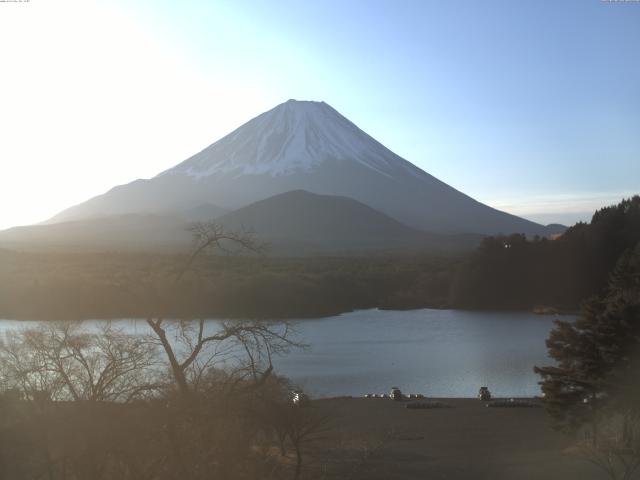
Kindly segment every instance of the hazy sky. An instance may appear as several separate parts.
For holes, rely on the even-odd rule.
[[[0,2],[0,228],[39,221],[118,184],[152,176],[187,158],[254,116],[290,98],[325,101],[392,150],[456,188],[492,206],[541,222],[587,220],[594,209],[640,191],[640,2],[572,1],[315,1],[59,0],[32,0],[27,3]]]

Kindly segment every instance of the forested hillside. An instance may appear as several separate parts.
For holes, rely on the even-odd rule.
[[[634,247],[640,240],[640,196],[635,196],[618,204],[596,211],[589,224],[579,223],[569,229],[555,241],[539,237],[529,240],[522,235],[485,238],[478,249],[458,270],[451,288],[450,303],[456,306],[467,308],[504,308],[527,309],[542,305],[575,310],[584,299],[601,291],[605,284],[607,277],[624,251]]]

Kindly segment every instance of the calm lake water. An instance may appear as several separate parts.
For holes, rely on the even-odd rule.
[[[406,393],[419,393],[440,397],[475,397],[480,386],[487,385],[494,395],[514,397],[539,395],[538,377],[533,373],[533,365],[551,365],[544,343],[556,317],[517,312],[483,312],[423,309],[408,311],[363,310],[320,319],[294,321],[297,339],[309,345],[308,349],[291,353],[274,361],[277,372],[285,375],[314,396],[362,395],[368,393],[388,393],[391,386],[398,386]],[[117,324],[138,334],[146,331],[144,322],[139,320],[118,320]],[[0,331],[29,326],[35,323],[0,320]],[[215,328],[216,320],[211,320],[211,327]],[[100,323],[92,320],[89,325]]]

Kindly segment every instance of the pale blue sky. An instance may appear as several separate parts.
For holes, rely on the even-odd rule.
[[[76,10],[75,29],[86,14],[88,26],[100,22],[104,29],[86,27],[86,37],[96,38],[100,48],[69,54],[74,69],[90,56],[109,68],[109,81],[99,84],[105,75],[91,77],[97,92],[111,92],[114,100],[102,107],[101,118],[119,114],[134,119],[141,132],[135,137],[117,121],[109,121],[108,136],[93,139],[119,146],[99,161],[102,172],[90,166],[91,158],[76,151],[85,177],[97,176],[63,202],[75,202],[141,176],[150,176],[175,164],[256,115],[290,98],[325,101],[395,152],[458,189],[490,205],[542,222],[587,220],[593,209],[640,191],[640,2],[605,2],[597,0],[499,1],[251,1],[91,0],[97,10]],[[126,113],[114,106],[129,96]],[[9,10],[0,5],[0,16]]]

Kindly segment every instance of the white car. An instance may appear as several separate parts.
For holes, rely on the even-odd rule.
[[[308,404],[309,402],[309,398],[305,393],[300,390],[296,390],[292,392],[292,403],[297,406],[304,406]]]

